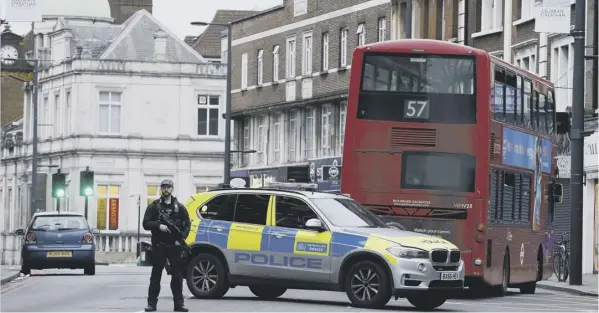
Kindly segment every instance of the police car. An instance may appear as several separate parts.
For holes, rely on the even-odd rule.
[[[195,255],[189,260],[185,277],[189,289],[196,298],[221,298],[231,288],[248,285],[252,293],[262,299],[274,299],[281,296],[289,289],[336,291],[345,292],[354,306],[365,308],[379,308],[385,306],[392,296],[407,298],[411,304],[422,310],[433,309],[442,305],[454,291],[463,290],[464,264],[455,245],[443,239],[389,227],[382,220],[351,198],[336,194],[268,187],[257,189],[246,188],[238,189],[227,188],[208,191],[194,195],[185,203],[192,223],[190,234],[186,240]]]

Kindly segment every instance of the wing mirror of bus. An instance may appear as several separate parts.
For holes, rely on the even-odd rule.
[[[318,219],[311,219],[307,221],[305,225],[306,229],[310,230],[319,231],[324,231],[324,228],[321,221]]]
[[[557,134],[566,134],[570,132],[571,124],[571,117],[569,112],[557,112],[556,115],[556,122]]]

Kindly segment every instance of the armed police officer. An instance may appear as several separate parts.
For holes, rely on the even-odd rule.
[[[172,195],[175,184],[170,180],[163,180],[160,187],[161,197],[149,204],[144,215],[143,224],[144,229],[151,231],[152,237],[152,264],[153,264],[148,293],[148,305],[145,309],[146,313],[156,311],[156,308],[160,291],[160,284],[167,257],[171,267],[171,281],[170,286],[174,299],[174,311],[179,312],[188,312],[188,310],[184,305],[183,290],[183,271],[182,248],[175,238],[178,235],[172,233],[168,226],[161,222],[160,215],[163,214],[171,220],[180,231],[185,239],[190,231],[190,219],[186,208]]]

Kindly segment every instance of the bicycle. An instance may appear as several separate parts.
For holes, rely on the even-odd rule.
[[[555,244],[558,250],[554,256],[553,266],[553,270],[559,282],[564,282],[568,279],[569,273],[569,252],[567,248],[567,245],[569,241],[565,239],[566,233],[562,233],[562,241],[556,241]]]

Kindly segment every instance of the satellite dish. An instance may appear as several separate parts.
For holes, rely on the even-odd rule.
[[[230,182],[230,186],[234,188],[245,188],[246,186],[246,182],[244,179],[240,178],[233,178]]]

